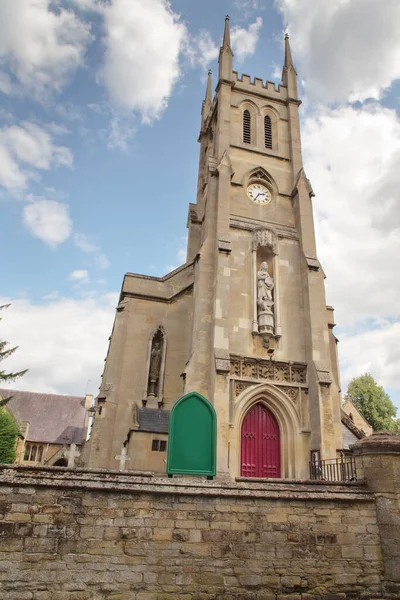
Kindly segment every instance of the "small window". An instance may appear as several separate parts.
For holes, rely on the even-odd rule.
[[[36,459],[36,454],[37,448],[34,444],[32,447],[30,458],[30,461],[35,461]]]
[[[160,449],[159,447],[160,452],[165,452],[167,447],[167,442],[165,440],[161,440],[160,443]]]
[[[159,451],[160,440],[154,439],[152,441],[152,451]]]
[[[246,109],[243,114],[243,142],[246,143],[250,144],[251,142],[251,118],[250,111]]]
[[[272,125],[270,116],[266,115],[264,118],[264,127],[265,143],[265,147],[268,148],[272,149]]]
[[[37,461],[40,462],[42,461],[43,453],[43,446],[41,446],[43,445],[39,446],[38,450]]]
[[[27,444],[25,447],[24,460],[27,461],[29,460],[31,448],[30,444]]]

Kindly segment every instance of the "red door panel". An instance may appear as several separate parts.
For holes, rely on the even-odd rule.
[[[280,460],[280,434],[278,424],[274,416],[262,403],[253,406],[247,413],[243,421],[241,435],[241,476],[248,477],[281,478]]]

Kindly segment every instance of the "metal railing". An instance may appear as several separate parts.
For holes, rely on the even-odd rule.
[[[351,456],[346,456],[342,453],[339,459],[319,460],[316,459],[310,463],[310,480],[333,481],[357,481],[357,474],[355,457]]]

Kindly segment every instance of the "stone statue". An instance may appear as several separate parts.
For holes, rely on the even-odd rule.
[[[273,304],[272,291],[274,287],[273,279],[268,271],[267,261],[261,263],[259,271],[257,273],[257,295],[258,317],[259,332],[263,334],[273,335],[274,333]]]
[[[160,342],[154,341],[150,356],[149,377],[149,383],[148,396],[156,397],[156,390],[158,382],[160,377],[160,373],[162,358],[162,348]]]

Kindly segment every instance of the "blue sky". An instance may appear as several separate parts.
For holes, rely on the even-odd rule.
[[[399,360],[399,279],[397,262],[400,224],[399,195],[400,124],[399,115],[400,42],[395,28],[400,16],[398,0],[332,0],[327,4],[308,0],[251,0],[190,2],[186,0],[59,0],[15,0],[0,5],[0,203],[4,264],[0,299],[13,305],[3,315],[1,336],[20,346],[9,367],[31,369],[17,387],[64,393],[96,393],[119,290],[125,271],[162,275],[184,262],[188,202],[195,202],[200,111],[208,67],[215,73],[225,14],[230,13],[235,70],[271,80],[280,81],[283,33],[289,29],[294,60],[300,79],[303,150],[306,170],[316,194],[314,205],[319,256],[327,276],[327,302],[335,306],[343,385],[352,377],[370,370],[400,408]]]

